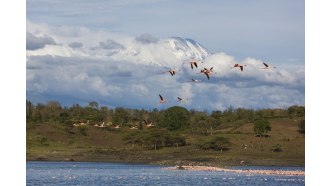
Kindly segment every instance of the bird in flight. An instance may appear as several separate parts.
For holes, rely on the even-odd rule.
[[[155,125],[151,122],[149,122],[145,120],[144,121],[147,127],[154,127]]]
[[[195,65],[196,69],[198,66],[197,61],[191,61],[189,62],[191,66],[191,69],[193,69]]]
[[[170,76],[174,76],[175,74],[175,70],[169,69],[171,70],[166,71],[168,72],[172,75]]]
[[[192,61],[188,61],[189,64],[190,62],[191,69],[195,68],[193,67],[198,68],[198,65],[199,61],[193,60]],[[203,63],[202,61],[201,63]]]
[[[194,82],[195,83],[202,82],[202,80],[193,79],[193,78],[188,82]]]
[[[242,72],[243,70],[243,66],[248,66],[245,64],[246,65],[235,64],[234,67],[231,68],[239,67],[241,70]]]
[[[160,103],[166,103],[166,100],[159,94],[160,99]]]
[[[162,72],[165,73],[169,72],[171,76],[174,76],[175,75],[177,71],[182,71],[180,69],[176,70],[171,68],[166,67],[168,70]]]
[[[212,67],[209,69],[205,68],[200,71],[200,73],[202,73],[206,75],[209,80],[210,78],[210,74],[213,74],[213,67]]]
[[[267,64],[263,62],[264,68],[261,69],[266,69],[275,68],[277,67],[273,66]]]

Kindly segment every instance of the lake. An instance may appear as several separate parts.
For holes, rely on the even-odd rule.
[[[26,161],[26,185],[48,185],[89,185],[87,186],[96,185],[165,185],[201,185],[205,186],[210,185],[265,185],[269,186],[278,185],[305,185],[305,176],[264,175],[258,174],[243,174],[228,172],[195,171],[181,170],[168,170],[162,169],[167,166],[136,164],[110,163],[86,162],[53,162],[31,161]],[[293,170],[304,170],[304,167],[271,167],[249,166],[243,166],[241,167],[232,167],[235,169],[270,169]]]

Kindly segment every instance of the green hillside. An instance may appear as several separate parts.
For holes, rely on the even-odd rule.
[[[66,120],[61,121],[53,118],[36,121],[33,115],[36,107],[32,105],[31,115],[27,115],[27,128],[26,143],[27,160],[87,161],[120,162],[164,164],[172,165],[183,164],[226,166],[239,165],[241,161],[245,161],[247,165],[272,165],[295,166],[305,166],[305,150],[304,117],[295,111],[290,111],[291,107],[287,110],[262,110],[263,115],[258,115],[259,111],[253,111],[253,118],[246,119],[250,116],[243,116],[246,112],[239,114],[239,109],[234,109],[231,113],[237,115],[230,120],[226,111],[208,113],[203,112],[191,111],[183,118],[190,121],[181,127],[178,118],[168,116],[173,112],[162,111],[145,111],[140,120],[133,117],[127,111],[127,121],[120,124],[121,128],[115,128],[114,121],[121,121],[112,112],[112,117],[105,116],[108,120],[103,128],[94,126],[96,122],[89,120],[86,125],[74,126],[71,117],[72,112],[67,112]],[[271,129],[267,134],[259,137],[254,132],[255,121],[261,117],[266,118],[270,125]],[[156,127],[147,127],[143,122],[144,118],[152,118]],[[61,108],[57,111],[52,110],[48,112],[59,116],[70,109]],[[163,117],[175,118],[174,122]],[[180,106],[173,109],[185,109]],[[134,125],[138,129],[131,129]],[[296,106],[292,109],[302,108]],[[101,109],[96,109],[95,114]],[[163,112],[162,116],[156,115]],[[106,118],[100,118],[101,122]]]

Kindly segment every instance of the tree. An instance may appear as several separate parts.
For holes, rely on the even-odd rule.
[[[124,108],[118,107],[120,108],[116,108],[114,114],[113,118],[113,122],[116,124],[118,124],[122,126],[128,123],[129,119],[129,112]]]
[[[218,151],[229,150],[229,148],[231,144],[228,138],[223,137],[219,136],[216,136],[212,138],[205,141],[201,141],[198,145],[198,147],[204,150],[213,150]]]
[[[161,122],[161,126],[167,128],[167,129],[172,131],[176,130],[189,126],[189,122],[190,118],[189,111],[183,107],[177,106],[173,106],[175,107],[171,107],[166,110],[165,113],[163,121]]]
[[[214,118],[213,123],[215,126],[220,126],[221,122],[221,120],[222,112],[217,110],[218,111],[213,111],[211,114],[211,118]]]
[[[89,106],[92,108],[98,109],[98,103],[95,101],[91,101],[93,102],[89,102]]]
[[[303,118],[301,119],[300,120],[298,124],[298,132],[304,134],[305,134],[305,119]]]
[[[26,119],[27,121],[31,121],[33,117],[33,113],[34,107],[31,101],[27,100],[26,101]]]
[[[271,129],[270,122],[267,120],[263,119],[259,119],[255,121],[254,126],[254,130],[255,134],[262,137],[266,135],[267,132],[271,131]]]
[[[290,106],[288,109],[288,114],[291,116],[297,117],[301,117],[305,116],[305,108],[306,107],[302,106],[293,105],[294,106]]]

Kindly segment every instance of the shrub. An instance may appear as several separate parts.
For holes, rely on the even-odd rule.
[[[271,130],[270,122],[267,120],[263,119],[259,119],[255,121],[254,126],[254,131],[257,136],[261,136],[262,137],[267,136],[266,133]]]
[[[228,138],[217,136],[208,140],[200,142],[198,145],[198,147],[204,150],[213,150],[218,151],[229,150],[229,147],[231,144],[228,139]]]
[[[275,144],[277,145],[273,145],[272,148],[272,152],[281,152],[282,150],[281,145],[279,144]]]
[[[87,136],[87,128],[88,130],[87,126],[79,126],[78,128],[80,133],[85,136]]]

